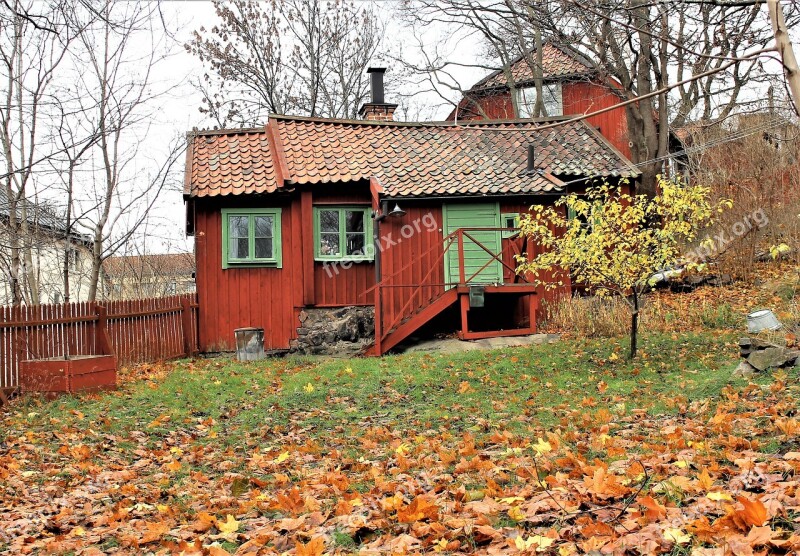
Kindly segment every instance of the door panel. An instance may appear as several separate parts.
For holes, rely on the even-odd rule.
[[[443,209],[445,236],[460,228],[500,228],[500,214],[499,203],[482,203],[480,204],[446,204]],[[502,265],[480,246],[465,236],[464,245],[465,276],[470,283],[502,283]],[[498,229],[490,231],[467,231],[467,233],[493,253],[497,254],[501,252],[501,233]],[[455,241],[448,250],[445,262],[445,278],[448,283],[459,281],[458,245]],[[474,275],[486,262],[491,262],[480,273],[470,280],[470,276]]]

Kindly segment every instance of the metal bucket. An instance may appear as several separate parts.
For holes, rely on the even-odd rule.
[[[747,328],[749,333],[756,333],[765,330],[777,330],[781,328],[781,324],[771,310],[759,310],[747,315]]]
[[[264,347],[264,330],[261,328],[255,328],[250,327],[235,329],[234,331],[237,347],[236,352],[238,361],[250,361],[263,359],[265,356]]]

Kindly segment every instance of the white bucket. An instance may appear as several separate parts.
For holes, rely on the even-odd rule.
[[[756,333],[765,330],[777,330],[781,328],[781,324],[771,310],[759,310],[747,315],[747,328],[749,333]]]

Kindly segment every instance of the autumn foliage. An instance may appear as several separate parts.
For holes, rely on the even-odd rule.
[[[332,362],[332,382],[325,384],[315,365],[288,360],[265,371],[256,366],[234,367],[224,362],[199,361],[172,367],[187,380],[207,380],[208,387],[195,394],[201,402],[183,416],[155,405],[139,408],[138,414],[157,413],[137,424],[114,425],[115,414],[103,411],[105,401],[133,399],[131,387],[96,398],[44,404],[18,399],[3,417],[0,445],[0,549],[12,554],[294,554],[298,555],[464,553],[497,554],[792,554],[800,550],[799,517],[800,425],[797,418],[797,374],[782,372],[754,383],[738,382],[693,400],[667,388],[648,406],[632,406],[640,397],[623,394],[613,382],[616,362],[578,355],[588,366],[588,379],[572,399],[549,409],[555,421],[546,427],[525,412],[487,420],[463,408],[499,375],[493,361],[530,372],[526,350],[509,353],[495,352],[471,361],[454,359],[436,388],[425,389],[428,402],[436,405],[447,389],[457,401],[438,419],[390,420],[387,413],[411,401],[402,391],[403,377],[384,380],[375,392],[362,387],[357,395],[383,399],[369,413],[356,413],[350,423],[323,420],[342,399],[335,385],[358,373],[344,363]],[[283,390],[279,401],[252,420],[240,420],[242,408],[254,400],[259,382],[248,382],[238,400],[217,395],[214,384],[226,380],[227,390],[261,372],[272,390]],[[538,377],[516,374],[516,381],[527,380],[532,401],[540,390],[554,389],[552,372]],[[137,374],[144,393],[158,391],[171,374]],[[212,418],[214,399],[230,408]],[[408,361],[419,370],[433,360]],[[674,368],[687,382],[696,375]],[[646,374],[641,387],[659,375]],[[653,411],[652,403],[673,409]],[[391,365],[406,365],[400,356]]]

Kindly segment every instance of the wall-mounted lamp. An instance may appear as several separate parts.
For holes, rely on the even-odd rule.
[[[395,206],[388,214],[389,217],[401,217],[405,215],[406,211],[402,210],[396,202]]]
[[[388,209],[388,201],[383,201],[381,204],[381,210],[378,212],[373,212],[373,217],[375,221],[380,222],[389,217],[394,217],[398,218],[403,216],[407,213],[400,208],[398,203],[395,203],[395,207],[390,211]]]

